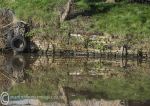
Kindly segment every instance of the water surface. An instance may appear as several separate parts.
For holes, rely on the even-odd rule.
[[[51,57],[45,56],[23,55],[0,55],[0,92],[8,92],[10,96],[10,100],[9,105],[13,105],[18,106],[23,105],[60,106],[150,106],[150,62],[147,60],[140,61],[135,59],[123,59],[119,58],[115,59],[103,58],[69,57]]]

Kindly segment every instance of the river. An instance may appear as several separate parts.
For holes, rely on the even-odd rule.
[[[76,57],[61,57],[39,56],[31,54],[32,55],[23,54],[25,55],[8,55],[0,54],[0,92],[7,92],[9,95],[9,101],[8,105],[21,106],[19,105],[44,106],[150,106],[150,61],[146,60],[127,59],[115,58],[114,59],[108,58],[98,58]]]

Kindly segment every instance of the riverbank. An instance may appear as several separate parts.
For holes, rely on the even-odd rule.
[[[116,56],[123,56],[123,57],[127,56],[140,57],[138,58],[145,57],[149,57],[150,51],[150,50],[149,46],[150,42],[149,38],[145,38],[141,39],[142,38],[138,37],[135,35],[130,34],[123,36],[114,35],[106,33],[102,33],[96,34],[92,33],[88,34],[87,33],[84,33],[80,34],[72,34],[68,35],[69,37],[69,39],[64,43],[57,43],[62,41],[51,42],[50,43],[48,39],[38,36],[40,37],[34,36],[36,37],[31,38],[31,48],[33,43],[33,51],[38,51],[36,52],[40,54],[55,55],[69,55],[67,56],[72,55],[70,56],[78,55],[89,56],[100,55],[102,54],[107,56],[111,55]]]
[[[27,21],[30,27],[30,32],[25,36],[30,37],[31,41],[28,48],[29,52],[37,52],[40,54],[55,54],[55,52],[65,52],[67,51],[74,52],[78,51],[90,53],[91,52],[106,53],[110,53],[122,55],[134,54],[141,56],[146,54],[150,54],[149,29],[150,16],[149,14],[150,8],[148,4],[133,3],[127,2],[106,3],[102,2],[86,2],[82,0],[78,0],[71,5],[74,7],[70,12],[67,19],[63,22],[59,21],[61,10],[59,9],[64,7],[68,0],[62,2],[61,0],[57,1],[43,1],[45,2],[37,1],[31,1],[26,2],[18,0],[14,1],[4,2],[0,7],[3,8],[7,7],[15,11],[17,19]],[[56,4],[52,7],[57,9],[53,9],[48,6],[52,4]],[[24,8],[19,8],[21,4]]]

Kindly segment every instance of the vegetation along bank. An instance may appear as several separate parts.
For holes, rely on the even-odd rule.
[[[149,56],[150,52],[149,40],[150,26],[150,16],[149,12],[150,10],[150,6],[148,1],[141,1],[143,0],[137,2],[136,0],[131,1],[125,0],[85,0],[47,0],[22,0],[0,0],[1,4],[0,3],[0,8],[10,9],[14,12],[16,19],[22,20],[29,23],[30,31],[25,35],[30,38],[30,45],[34,44],[31,51],[37,51],[41,53],[47,53],[54,54],[59,51],[59,53],[63,52],[69,52],[69,54],[73,52],[78,52],[82,51],[88,54],[92,52],[99,53],[107,53],[124,54],[125,56],[129,54],[138,54],[138,56]]]

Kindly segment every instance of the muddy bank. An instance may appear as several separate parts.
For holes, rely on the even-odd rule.
[[[65,44],[60,43],[52,43],[47,39],[43,37],[37,36],[32,37],[31,40],[30,47],[31,45],[31,52],[35,52],[35,51],[39,54],[55,55],[70,56],[80,56],[105,57],[133,57],[138,58],[136,57],[143,58],[149,58],[150,56],[150,50],[149,46],[150,42],[148,39],[144,38],[145,39],[140,39],[135,36],[131,35],[121,36],[117,35],[113,35],[105,33],[104,34],[98,35],[92,35],[74,34],[70,34],[70,44],[66,43],[67,44],[64,46],[60,46]],[[75,46],[72,42],[76,42],[72,40],[78,40],[78,43],[77,41]],[[88,40],[90,41],[87,41],[87,37],[88,35]],[[85,46],[86,43],[86,48]]]
[[[137,39],[133,38],[130,38],[130,40],[124,36],[117,36],[105,34],[103,35],[90,35],[87,41],[87,35],[75,34],[71,34],[69,39],[70,41],[63,43],[65,42],[57,42],[49,40],[49,38],[37,35],[38,36],[28,37],[23,38],[24,40],[21,39],[26,45],[23,48],[23,49],[19,47],[20,48],[10,49],[5,48],[7,49],[1,47],[1,51],[7,53],[8,51],[19,50],[24,50],[21,52],[30,53],[35,53],[41,55],[45,54],[44,55],[63,56],[78,56],[97,57],[106,57],[115,58],[119,57],[140,58],[149,58],[150,56],[150,50],[149,45],[150,43],[148,39],[142,39],[135,42]],[[15,40],[16,44],[18,44],[17,40]],[[20,38],[16,36],[19,41],[20,39]],[[18,45],[22,45],[22,42],[21,44]],[[13,44],[11,43],[10,43],[11,45]],[[69,44],[67,43],[70,42]]]

